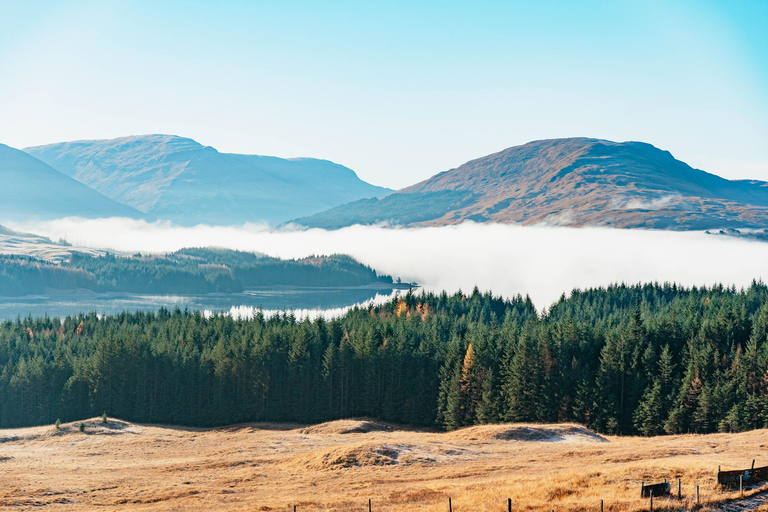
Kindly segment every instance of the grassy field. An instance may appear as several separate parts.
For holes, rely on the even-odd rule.
[[[548,511],[600,510],[600,500],[604,500],[605,511],[647,511],[649,500],[640,498],[640,482],[672,481],[676,493],[678,477],[682,479],[683,501],[659,499],[654,502],[656,510],[691,509],[696,485],[700,486],[702,510],[715,510],[717,502],[738,497],[738,493],[721,493],[714,482],[718,465],[726,469],[747,468],[756,457],[758,466],[768,464],[768,430],[734,434],[691,435],[651,438],[601,437],[578,425],[490,425],[443,433],[407,429],[363,420],[345,420],[307,427],[291,425],[241,425],[210,430],[134,424],[113,420],[86,420],[84,432],[79,432],[79,423],[0,431],[0,509],[44,510],[230,510],[291,511],[334,510],[367,510],[370,497],[373,511],[447,511],[449,496],[455,512],[507,511],[507,498],[513,500],[513,510]]]

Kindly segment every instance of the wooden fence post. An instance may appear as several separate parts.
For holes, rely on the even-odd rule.
[[[682,479],[678,478],[678,499],[680,500],[682,499],[681,490],[681,480]]]
[[[512,502],[511,498],[508,498],[508,512],[511,512],[512,510]]]
[[[700,502],[700,496],[699,489],[699,485],[697,485],[696,488],[696,504],[699,504]]]
[[[604,512],[604,502],[602,499],[600,502],[600,512]]]
[[[650,512],[653,512],[653,492],[651,489],[650,496]]]
[[[742,473],[739,477],[739,488],[740,494],[743,494],[743,475]]]
[[[370,497],[369,499],[369,504],[368,502],[369,508],[369,512],[372,512],[372,505]]]
[[[751,469],[754,470],[755,462],[755,461],[753,458]]]
[[[452,512],[452,502],[450,496],[449,499],[449,512]]]

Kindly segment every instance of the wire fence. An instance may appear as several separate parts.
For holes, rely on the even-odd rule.
[[[640,488],[640,499],[647,500],[649,512],[654,512],[654,499],[658,510],[659,501],[663,499],[663,507],[668,509],[671,501],[674,508],[678,510],[681,506],[695,509],[704,504],[701,485],[697,484],[688,488],[690,495],[683,493],[684,488],[682,479],[678,478],[675,486],[666,480],[658,483],[647,484],[643,481]],[[753,460],[752,467],[748,469],[723,471],[718,466],[717,483],[722,490],[739,488],[739,497],[725,500],[718,500],[723,504],[739,500],[743,496],[748,484],[753,490],[759,485],[768,481],[768,466],[755,469]],[[579,510],[605,512],[606,504],[603,499],[593,505],[584,506]],[[499,511],[513,512],[516,505],[511,498],[507,498],[504,509],[500,503]],[[454,512],[454,502],[452,497],[448,497],[445,511]],[[368,499],[367,508],[368,512],[374,512],[375,507],[372,499]],[[304,512],[312,509],[303,509],[299,505],[293,504],[293,512]],[[759,494],[768,504],[768,490],[763,490]],[[717,504],[708,499],[707,504]],[[463,505],[462,510],[468,510]],[[553,507],[552,512],[557,512]]]

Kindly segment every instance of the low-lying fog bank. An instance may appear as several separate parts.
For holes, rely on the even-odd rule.
[[[165,222],[150,223],[120,218],[96,220],[70,218],[50,222],[10,226],[57,239],[63,237],[75,245],[124,251],[167,252],[186,247],[212,246],[259,252],[283,258],[297,258],[315,254],[346,253],[381,272],[419,283],[427,290],[470,291],[475,286],[499,295],[528,294],[539,308],[547,306],[572,289],[599,286],[617,282],[669,281],[688,286],[720,283],[742,287],[762,278],[768,268],[768,244],[696,232],[682,232],[596,228],[526,227],[511,225],[466,223],[451,227],[394,229],[369,226],[354,226],[336,231],[312,230],[270,230],[258,225],[223,227],[200,226],[181,227]]]

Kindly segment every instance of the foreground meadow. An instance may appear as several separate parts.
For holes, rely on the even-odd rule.
[[[767,464],[768,429],[736,434],[689,435],[649,438],[600,436],[578,425],[496,425],[472,427],[446,433],[407,429],[365,420],[345,420],[312,426],[251,424],[214,429],[194,429],[95,419],[84,422],[84,432],[80,432],[79,424],[0,430],[0,508],[18,510],[119,510],[294,510],[368,510],[368,499],[373,511],[447,511],[450,496],[453,511],[505,511],[510,497],[515,510],[548,511],[598,510],[603,499],[606,511],[647,511],[648,499],[640,499],[640,482],[671,480],[676,493],[678,477],[682,479],[683,501],[656,499],[655,510],[692,508],[696,485],[700,486],[702,510],[717,510],[717,502],[738,497],[738,493],[722,493],[714,482],[718,464],[725,469],[749,467],[756,457],[758,466]]]

